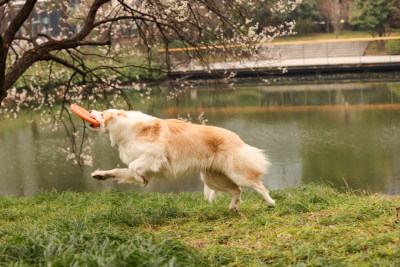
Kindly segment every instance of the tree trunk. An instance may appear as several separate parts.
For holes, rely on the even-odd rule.
[[[0,105],[2,101],[6,96],[6,90],[4,86],[5,82],[6,61],[7,50],[4,46],[2,37],[0,34]]]
[[[2,101],[6,96],[7,94],[6,95],[6,90],[4,89],[4,85],[5,77],[4,72],[1,72],[0,75],[0,105]]]
[[[30,50],[26,52],[25,52],[23,56],[16,62],[10,67],[5,76],[5,82],[4,80],[3,90],[7,90],[11,88],[13,85],[24,72],[34,63],[39,60],[37,53],[33,52]]]
[[[10,22],[8,27],[2,35],[0,35],[0,104],[7,94],[7,90],[12,86],[7,84],[8,75],[5,74],[6,70],[6,61],[9,49],[15,37],[15,36],[31,13],[37,1],[38,0],[27,0],[24,5],[19,12],[11,22]]]

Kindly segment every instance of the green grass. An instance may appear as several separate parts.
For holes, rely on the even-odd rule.
[[[115,191],[98,193],[49,192],[29,197],[19,197],[5,196],[0,198],[0,265],[7,266],[74,266],[247,266],[268,264],[282,266],[286,265],[309,266],[376,266],[400,266],[400,221],[399,214],[400,198],[377,194],[372,196],[353,193],[341,193],[329,186],[307,185],[270,192],[279,204],[275,207],[267,207],[259,195],[253,192],[244,192],[240,214],[228,211],[229,197],[225,195],[215,203],[206,203],[200,193],[164,194],[124,192]]]

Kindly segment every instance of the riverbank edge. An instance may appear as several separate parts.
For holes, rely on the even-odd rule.
[[[303,264],[308,265],[352,266],[369,265],[397,265],[400,259],[400,197],[344,189],[343,193],[329,186],[312,184],[273,191],[270,195],[278,202],[276,207],[267,207],[261,197],[253,192],[244,192],[240,213],[228,212],[229,196],[225,195],[214,203],[207,203],[200,193],[163,194],[113,191],[96,193],[46,192],[27,197],[5,196],[0,197],[0,265],[61,265],[98,266],[125,265],[146,266],[152,265],[191,266],[222,266],[257,266],[262,264],[283,265]]]

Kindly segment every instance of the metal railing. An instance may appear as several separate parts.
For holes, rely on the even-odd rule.
[[[260,59],[269,60],[273,59],[294,60],[302,60],[304,65],[314,60],[311,59],[319,59],[320,61],[324,61],[328,64],[332,63],[337,64],[339,58],[347,62],[346,58],[353,59],[353,61],[358,58],[358,61],[361,62],[368,57],[381,57],[379,58],[375,58],[375,60],[383,60],[386,62],[400,62],[400,36],[398,37],[364,38],[345,39],[325,40],[309,41],[287,42],[278,42],[260,46],[258,53]],[[374,60],[374,58],[368,58],[370,60]]]
[[[343,66],[347,65],[358,66],[375,66],[388,65],[393,66],[400,63],[400,36],[394,37],[366,38],[341,39],[306,41],[276,42],[265,44],[258,44],[257,57],[237,61],[227,62],[217,57],[209,57],[208,68],[215,70],[235,70],[273,68],[289,67],[296,68],[310,67],[319,68],[318,66]],[[205,68],[194,58],[189,59],[182,52],[197,50],[202,51],[202,55],[207,55],[207,49],[220,49],[224,47],[220,46],[202,46],[200,47],[189,47],[169,49],[172,64],[175,72],[190,71],[205,71]],[[242,45],[229,45],[237,49]],[[161,53],[166,52],[165,48],[157,51]]]

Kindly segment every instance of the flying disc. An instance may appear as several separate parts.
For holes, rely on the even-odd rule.
[[[71,104],[70,107],[73,112],[81,118],[95,125],[100,126],[100,122],[93,118],[89,116],[89,111],[80,106],[75,104]]]

